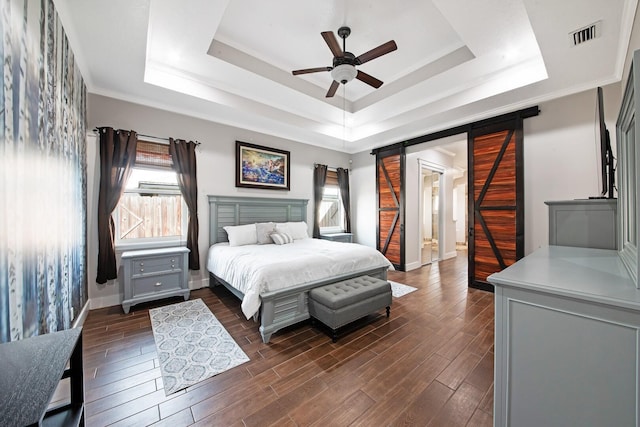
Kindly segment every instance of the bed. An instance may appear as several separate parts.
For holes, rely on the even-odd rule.
[[[394,267],[377,251],[362,245],[334,242],[311,238],[296,240],[292,244],[280,245],[252,245],[231,246],[228,242],[228,236],[225,227],[272,222],[281,224],[288,223],[298,223],[307,219],[307,200],[295,199],[218,196],[208,196],[209,206],[209,233],[210,247],[207,262],[211,287],[222,285],[242,301],[243,314],[248,318],[252,317],[260,322],[259,329],[263,342],[268,343],[272,334],[281,329],[309,318],[307,299],[310,289],[354,277],[366,275],[386,280],[388,269]],[[288,267],[283,271],[278,264],[284,262]],[[249,283],[251,279],[257,279],[258,283]],[[230,272],[231,267],[238,267],[234,272]],[[354,254],[361,255],[352,259]],[[316,265],[320,261],[326,263]]]

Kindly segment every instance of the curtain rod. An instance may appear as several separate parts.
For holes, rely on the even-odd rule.
[[[336,170],[340,167],[335,167],[326,165],[327,167],[327,169]],[[323,165],[319,163],[314,163],[314,168],[320,165]],[[350,168],[341,168],[343,169],[350,170]]]
[[[137,136],[140,137],[147,138],[151,138],[159,140],[169,141],[169,138],[167,137],[158,137],[150,135],[143,134],[137,133]],[[202,144],[201,143],[197,141],[193,142],[198,146]],[[93,130],[99,133],[99,128],[95,127]]]

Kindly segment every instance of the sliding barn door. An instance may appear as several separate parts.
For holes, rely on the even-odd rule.
[[[493,287],[487,281],[487,277],[491,274],[502,270],[524,256],[524,184],[522,139],[522,119],[517,117],[508,122],[472,129],[469,135],[469,178],[470,182],[469,201],[469,245],[468,258],[469,286],[492,291]]]
[[[376,160],[377,218],[377,248],[394,266],[398,270],[405,271],[404,232],[404,175],[405,153],[404,146],[376,153]]]

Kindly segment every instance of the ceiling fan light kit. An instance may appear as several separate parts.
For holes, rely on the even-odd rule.
[[[333,80],[338,82],[344,84],[352,80],[356,77],[357,73],[355,66],[348,64],[342,64],[335,67],[331,70],[331,76]]]
[[[325,97],[333,97],[340,83],[346,84],[355,78],[377,89],[384,83],[372,76],[356,69],[356,65],[360,65],[398,49],[396,43],[392,40],[366,52],[357,57],[350,52],[346,52],[346,38],[350,35],[351,31],[349,27],[339,27],[338,34],[343,39],[343,45],[341,49],[337,39],[332,31],[322,32],[321,35],[325,41],[334,56],[333,61],[333,67],[321,67],[297,70],[292,71],[293,75],[307,74],[319,72],[330,71],[333,81]]]

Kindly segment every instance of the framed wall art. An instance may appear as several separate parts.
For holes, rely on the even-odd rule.
[[[285,190],[290,190],[290,152],[288,151],[271,148],[239,141],[236,141],[236,187],[244,187],[270,189]]]

